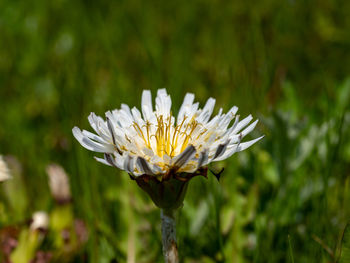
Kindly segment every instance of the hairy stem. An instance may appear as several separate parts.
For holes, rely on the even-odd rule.
[[[163,253],[165,261],[165,263],[178,263],[179,261],[178,256],[178,252],[176,240],[176,230],[175,215],[175,211],[173,210],[163,210],[162,208],[161,213],[161,223],[162,239]]]

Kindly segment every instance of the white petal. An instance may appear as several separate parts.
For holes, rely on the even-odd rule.
[[[113,166],[111,164],[104,159],[102,158],[94,157],[95,160],[106,165],[111,166]]]
[[[163,160],[165,164],[171,164],[172,159],[171,158],[169,155],[165,154],[163,156]]]
[[[159,89],[157,93],[156,102],[156,111],[158,115],[168,116],[170,115],[171,103],[171,99],[169,95],[167,94],[166,89]]]
[[[112,112],[113,118],[110,119],[113,119],[115,122],[115,126],[119,128],[123,128],[128,127],[132,124],[133,120],[132,116],[130,117],[128,113],[121,109],[122,110],[113,110]],[[107,111],[106,116],[110,117],[109,116]]]
[[[258,141],[262,139],[263,138],[265,137],[263,136],[260,137],[253,140],[242,143],[239,144],[237,151],[238,152],[242,151],[248,148]]]
[[[172,162],[174,167],[179,168],[180,168],[184,165],[192,158],[196,151],[195,147],[192,145],[188,145],[185,150],[181,153],[175,157],[173,158]]]
[[[151,164],[150,166],[152,170],[153,174],[163,174],[167,172],[165,171],[163,171],[159,166],[155,164]]]
[[[85,130],[84,131],[83,129],[82,134],[85,136],[98,142],[102,144],[102,143],[106,143],[105,142],[102,138],[97,135]]]
[[[212,161],[220,161],[228,158],[234,154],[234,153],[242,151],[246,149],[264,137],[265,136],[262,136],[253,140],[242,143],[231,145],[228,148],[224,154],[220,157]]]
[[[197,117],[197,120],[200,122],[202,122],[207,123],[210,118],[212,114],[215,104],[216,100],[212,98],[209,98],[206,103],[199,117]]]
[[[235,116],[236,112],[237,114],[238,107],[234,106],[233,106],[221,121],[220,124],[219,124],[222,129],[227,129],[228,126],[231,121]]]
[[[142,110],[143,117],[145,120],[149,120],[151,117],[151,116],[153,113],[152,99],[150,90],[144,90],[142,94],[141,106]]]
[[[232,133],[237,133],[250,122],[253,118],[250,114],[249,116],[248,116],[239,122],[237,124],[235,128],[236,129],[233,129]]]
[[[125,153],[124,155],[119,154],[118,152],[114,152],[114,158],[112,155],[111,158],[113,158],[113,162],[119,169],[123,170],[124,161],[125,157]]]
[[[215,154],[213,158],[214,159],[218,158],[224,154],[230,141],[229,140],[223,144],[220,144],[217,148]]]
[[[102,118],[96,115],[96,114],[92,112],[88,117],[88,119],[90,123],[91,126],[95,131],[103,140],[107,141],[111,141],[111,137],[109,131],[105,122]]]
[[[154,155],[154,154],[153,150],[150,149],[146,147],[144,147],[143,146],[142,151],[146,156],[153,157]]]
[[[205,150],[201,152],[200,155],[200,156],[198,160],[198,164],[197,169],[207,164],[208,160],[208,150]]]
[[[140,111],[135,107],[133,107],[132,110],[131,110],[134,121],[137,121],[142,119]]]
[[[127,114],[127,115],[131,120],[133,119],[132,116],[130,109],[130,107],[126,104],[121,104],[121,111],[122,111]]]
[[[119,168],[119,166],[117,166],[117,164],[115,160],[115,159],[112,154],[106,154],[105,152],[104,157],[104,159],[111,165],[115,167]]]
[[[150,160],[149,162],[155,164],[160,163],[164,163],[162,162],[167,163],[165,162],[164,162],[162,158],[161,158],[157,155],[153,155]]]
[[[135,158],[131,157],[133,156],[127,155],[126,154],[124,161],[123,168],[126,172],[131,173],[133,173],[134,172]]]
[[[187,114],[191,111],[195,95],[191,93],[187,93],[185,96],[184,100],[181,107],[180,108],[177,119],[177,123],[181,123],[181,120],[182,122],[184,116],[189,115]]]
[[[137,161],[136,162],[139,168],[143,174],[151,175],[155,175],[154,174],[152,170],[149,165],[145,159],[141,157],[137,157]]]
[[[242,131],[241,134],[242,138],[244,137],[252,131],[253,131],[253,130],[257,124],[258,122],[258,120],[255,121]]]
[[[82,131],[77,127],[74,127],[72,131],[74,136],[79,142],[82,146],[91,151],[107,153],[113,153],[114,150],[113,147],[111,147],[105,146],[92,140],[89,138],[83,135]]]
[[[237,134],[232,132],[236,129],[236,127],[239,122],[239,116],[238,114],[235,118],[235,120],[233,124],[225,133],[225,135],[227,135],[231,136],[233,134]]]
[[[107,116],[107,126],[109,131],[112,138],[112,141],[115,146],[116,144],[116,136],[114,128],[112,123],[111,121]]]

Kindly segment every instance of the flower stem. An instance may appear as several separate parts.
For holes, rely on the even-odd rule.
[[[161,223],[162,239],[163,253],[165,261],[165,263],[178,263],[179,261],[178,256],[178,252],[176,240],[176,230],[175,215],[175,211],[173,210],[166,210],[162,209],[161,212]]]

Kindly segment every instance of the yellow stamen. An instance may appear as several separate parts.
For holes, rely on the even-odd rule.
[[[138,124],[138,123],[135,122],[134,121],[133,126],[139,135],[144,141],[147,146],[147,141],[141,128]]]
[[[207,129],[203,129],[203,131],[199,131],[198,128],[202,125],[195,120],[196,116],[192,116],[192,117],[188,122],[188,116],[184,116],[180,124],[175,125],[172,122],[172,115],[170,114],[169,116],[165,116],[161,115],[156,116],[157,123],[156,124],[156,129],[154,133],[150,131],[152,131],[152,123],[148,121],[141,128],[139,124],[135,121],[132,125],[136,132],[141,137],[145,144],[148,149],[154,150],[157,155],[162,158],[166,154],[171,158],[180,153],[184,151],[189,144],[193,144],[195,140],[201,140],[204,136],[206,141],[210,136]],[[156,138],[155,139],[155,145],[153,146],[151,145],[152,137]],[[198,130],[198,135],[196,135],[194,139],[193,136]],[[126,139],[130,142],[130,140],[126,135]]]

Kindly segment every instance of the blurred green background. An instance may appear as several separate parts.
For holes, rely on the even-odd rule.
[[[66,256],[55,261],[60,262],[162,262],[159,210],[125,173],[98,163],[93,158],[94,154],[82,148],[72,135],[72,126],[90,130],[87,117],[91,111],[103,116],[105,111],[119,107],[122,102],[139,108],[142,89],[151,89],[154,96],[157,89],[165,87],[172,97],[174,113],[178,110],[186,92],[193,92],[202,106],[208,97],[216,97],[217,105],[225,110],[237,104],[241,117],[251,114],[261,120],[251,138],[266,134],[262,141],[245,151],[210,167],[213,171],[226,167],[219,183],[213,175],[206,179],[197,177],[191,181],[186,199],[178,219],[178,236],[181,262],[337,262],[342,233],[350,217],[350,106],[350,2],[345,0],[323,1],[319,0],[203,1],[157,1],[125,0],[115,1],[51,0],[23,1],[1,0],[0,7],[0,154],[18,159],[17,174],[12,180],[1,184],[0,225],[4,230],[15,225],[16,230],[25,228],[34,211],[43,210],[49,213],[58,209],[50,194],[45,167],[52,162],[62,165],[69,174],[73,198],[72,213],[86,223],[89,235],[86,243],[68,254],[53,244],[54,234],[45,238],[39,249]]]

